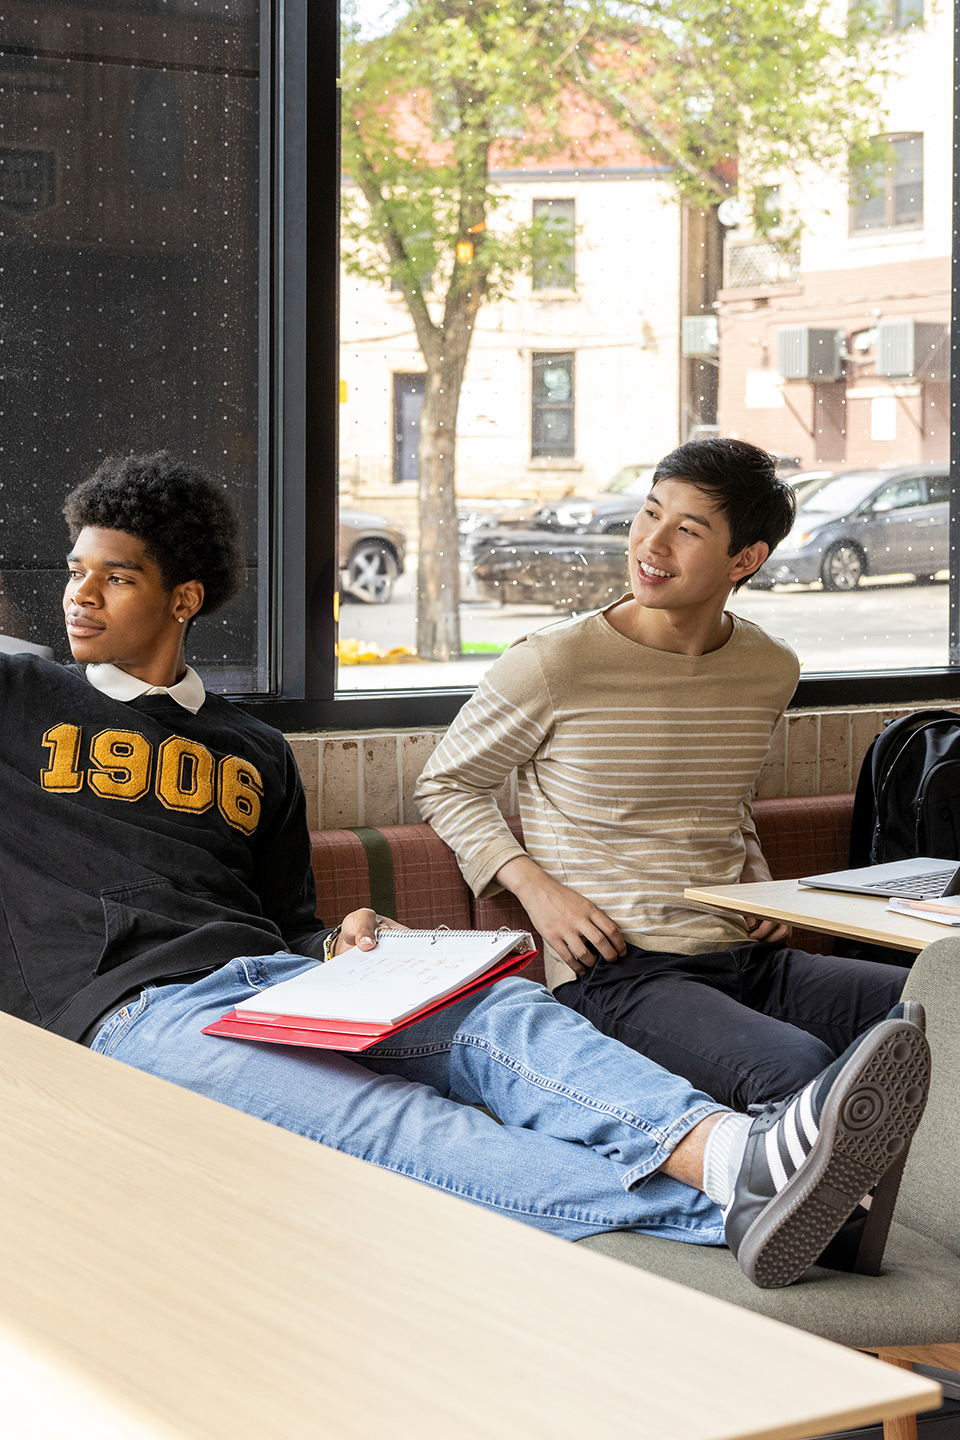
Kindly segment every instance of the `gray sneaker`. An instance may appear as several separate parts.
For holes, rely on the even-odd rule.
[[[872,1028],[796,1096],[768,1106],[752,1123],[744,1157],[724,1218],[727,1242],[747,1277],[762,1289],[791,1285],[815,1261],[865,1196],[903,1159],[924,1111],[930,1080],[930,1053],[924,1033],[895,1007],[890,1017]]]

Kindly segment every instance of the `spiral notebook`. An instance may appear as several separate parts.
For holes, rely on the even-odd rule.
[[[374,951],[351,950],[242,1001],[237,1007],[203,1030],[206,1034],[351,1051],[365,1050],[390,1035],[524,967],[537,952],[530,934],[519,931],[453,931],[441,927],[432,931],[383,931]]]

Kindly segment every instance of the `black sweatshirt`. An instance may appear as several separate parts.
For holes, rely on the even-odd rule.
[[[0,659],[0,1009],[74,1039],[128,994],[149,983],[205,973],[236,957],[289,951],[321,958],[325,932],[319,926],[302,787],[292,754],[280,733],[212,694],[194,716],[167,695],[144,695],[130,702],[114,700],[91,686],[79,670],[23,654]]]

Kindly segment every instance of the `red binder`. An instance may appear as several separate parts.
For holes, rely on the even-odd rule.
[[[297,1016],[270,1015],[232,1010],[204,1029],[202,1033],[232,1038],[358,1053],[370,1048],[463,998],[488,988],[498,980],[522,970],[536,954],[536,949],[509,955],[454,992],[391,1025],[381,1026],[366,1023]]]

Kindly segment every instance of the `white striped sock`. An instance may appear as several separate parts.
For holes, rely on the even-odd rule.
[[[733,1187],[741,1166],[752,1121],[752,1116],[728,1112],[713,1126],[706,1140],[703,1161],[703,1190],[721,1209],[727,1205],[733,1192]]]

